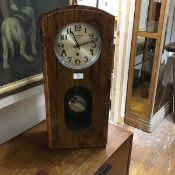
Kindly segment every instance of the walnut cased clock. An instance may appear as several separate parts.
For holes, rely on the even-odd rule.
[[[91,7],[73,5],[75,6],[67,6],[55,9],[45,13],[40,18],[41,40],[42,55],[44,78],[45,95],[46,103],[46,108],[48,135],[48,143],[50,148],[55,149],[72,148],[95,147],[105,147],[107,142],[108,120],[110,101],[111,73],[112,68],[113,50],[114,18],[113,16],[99,9]]]

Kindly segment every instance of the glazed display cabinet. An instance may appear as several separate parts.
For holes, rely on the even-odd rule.
[[[170,0],[170,2],[166,0],[136,0],[136,7],[132,43],[132,44],[129,73],[128,86],[126,108],[126,112],[125,123],[143,130],[149,132],[151,132],[161,121],[171,109],[171,103],[173,94],[172,90],[171,73],[170,53],[164,49],[166,45],[172,42],[174,34],[174,9],[175,4],[174,0]]]

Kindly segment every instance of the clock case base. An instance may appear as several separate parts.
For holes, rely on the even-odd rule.
[[[105,147],[107,143],[108,119],[110,104],[111,73],[112,69],[113,49],[114,19],[115,17],[99,9],[91,7],[73,5],[75,6],[67,6],[55,9],[45,13],[40,18],[41,40],[42,56],[44,80],[45,93],[48,136],[48,144],[51,149],[83,148],[92,147]],[[102,49],[100,57],[94,64],[87,68],[79,70],[70,69],[64,66],[58,61],[54,51],[54,40],[56,35],[60,29],[67,25],[76,22],[83,22],[91,24],[98,30],[102,41]],[[66,126],[65,117],[65,105],[64,101],[66,92],[70,89],[79,86],[84,87],[90,91],[92,96],[92,102],[91,121],[90,126],[85,129],[78,131],[72,130]],[[82,73],[85,77],[80,80],[73,79],[73,73]]]

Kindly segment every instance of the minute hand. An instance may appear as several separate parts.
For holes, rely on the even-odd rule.
[[[98,39],[93,39],[95,40],[90,40],[79,44],[79,46],[81,46],[91,43],[96,43],[94,42],[98,41]]]

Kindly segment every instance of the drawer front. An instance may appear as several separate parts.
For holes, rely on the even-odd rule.
[[[125,141],[121,147],[115,152],[113,154],[99,169],[95,174],[96,175],[128,175],[129,171],[130,158],[131,154],[132,140],[130,137],[129,139]]]

